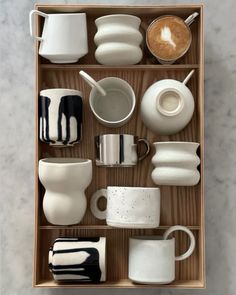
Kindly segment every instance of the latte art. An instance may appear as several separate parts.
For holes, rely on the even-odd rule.
[[[188,49],[191,43],[191,32],[189,28],[184,21],[180,18],[176,16],[165,16],[158,19],[151,24],[148,29],[147,34],[147,44],[149,49],[153,54],[155,56],[159,59],[167,61],[175,60],[182,56]]]

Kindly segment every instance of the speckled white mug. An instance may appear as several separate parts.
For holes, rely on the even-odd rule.
[[[94,193],[91,199],[90,207],[93,214],[96,218],[101,219],[106,219],[107,224],[114,227],[129,228],[155,228],[159,226],[160,220],[160,188],[136,187],[108,186],[107,189],[100,189]],[[101,197],[105,197],[107,200],[107,208],[103,211],[99,209],[98,202]]]

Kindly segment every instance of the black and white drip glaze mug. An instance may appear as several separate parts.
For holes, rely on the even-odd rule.
[[[48,89],[40,91],[39,106],[39,128],[40,140],[51,145],[58,146],[72,146],[77,143],[81,140],[82,124],[82,111],[83,109],[82,94],[80,91],[71,89],[55,88],[56,89]]]
[[[49,269],[52,272],[54,280],[61,282],[91,282],[95,283],[104,282],[106,279],[106,237],[60,237],[55,240],[52,246],[49,250],[49,255],[48,259]]]

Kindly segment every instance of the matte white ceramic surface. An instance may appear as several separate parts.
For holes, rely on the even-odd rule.
[[[39,160],[39,178],[46,191],[43,200],[43,207],[44,213],[48,221],[49,222],[56,225],[67,225],[76,224],[80,222],[85,214],[87,203],[86,197],[84,192],[92,180],[92,161],[88,159],[72,158],[48,158]]]
[[[160,218],[160,190],[157,188],[135,187],[109,186],[108,185],[107,189],[103,189],[96,191],[93,195],[91,199],[90,207],[93,215],[99,219],[106,219],[107,224],[114,227],[131,228],[155,228],[159,226]],[[98,202],[101,197],[105,197],[107,200],[107,206],[106,210],[102,211],[98,208]]]
[[[189,257],[193,252],[195,248],[195,240],[194,236],[190,230],[186,227],[177,225],[169,228],[164,234],[163,237],[157,236],[141,236],[133,237],[129,239],[129,259],[128,276],[133,282],[147,284],[167,284],[171,282],[175,279],[175,261],[180,261],[185,259]],[[169,239],[168,240],[168,236],[173,232],[179,230],[183,231],[187,233],[190,239],[190,244],[188,250],[183,254],[179,256],[175,257],[175,238]]]
[[[78,61],[82,57],[88,53],[87,28],[86,17],[86,13],[73,13],[51,14],[47,14],[36,10],[32,10],[29,17],[30,23],[30,32],[31,36],[40,41],[39,54],[40,55],[48,59],[53,63],[73,63]],[[41,37],[35,35],[33,31],[34,17],[37,14],[45,18],[42,35]]]
[[[143,121],[147,128],[151,130],[157,134],[164,135],[168,135],[177,133],[183,129],[187,125],[191,119],[194,111],[194,99],[192,94],[188,87],[185,85],[188,81],[192,75],[194,71],[191,71],[190,73],[183,82],[171,79],[166,79],[156,82],[147,89],[142,99],[141,104],[141,117]]]
[[[116,14],[112,15],[107,15],[94,20],[98,30],[94,37],[94,41],[97,46],[97,50],[95,52],[95,57],[98,62],[105,65],[122,65],[135,64],[139,62],[142,58],[142,51],[140,45],[143,39],[142,35],[139,30],[139,27],[141,22],[140,18],[132,15],[120,14]]]
[[[90,93],[89,100],[90,107],[94,115],[99,122],[103,125],[110,127],[119,127],[127,123],[131,117],[135,108],[136,100],[134,92],[132,88],[127,81],[116,77],[107,77],[96,82],[93,78],[87,75],[85,76],[83,71],[80,71],[80,74],[92,88]],[[96,86],[99,85],[100,87]]]
[[[154,183],[158,185],[191,186],[196,185],[200,179],[200,174],[197,168],[200,163],[200,159],[196,153],[200,143],[190,142],[157,142],[153,144],[155,148],[155,154],[152,159],[152,163],[154,166],[151,176]]]

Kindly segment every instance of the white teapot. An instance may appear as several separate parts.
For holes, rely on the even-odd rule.
[[[194,99],[192,94],[186,84],[194,73],[193,69],[184,80],[183,82],[171,79],[167,79],[161,80],[155,83],[148,88],[144,94],[141,103],[141,115],[143,122],[146,126],[148,128],[157,134],[164,135],[168,135],[177,133],[181,130],[188,124],[192,117],[194,110]]]

